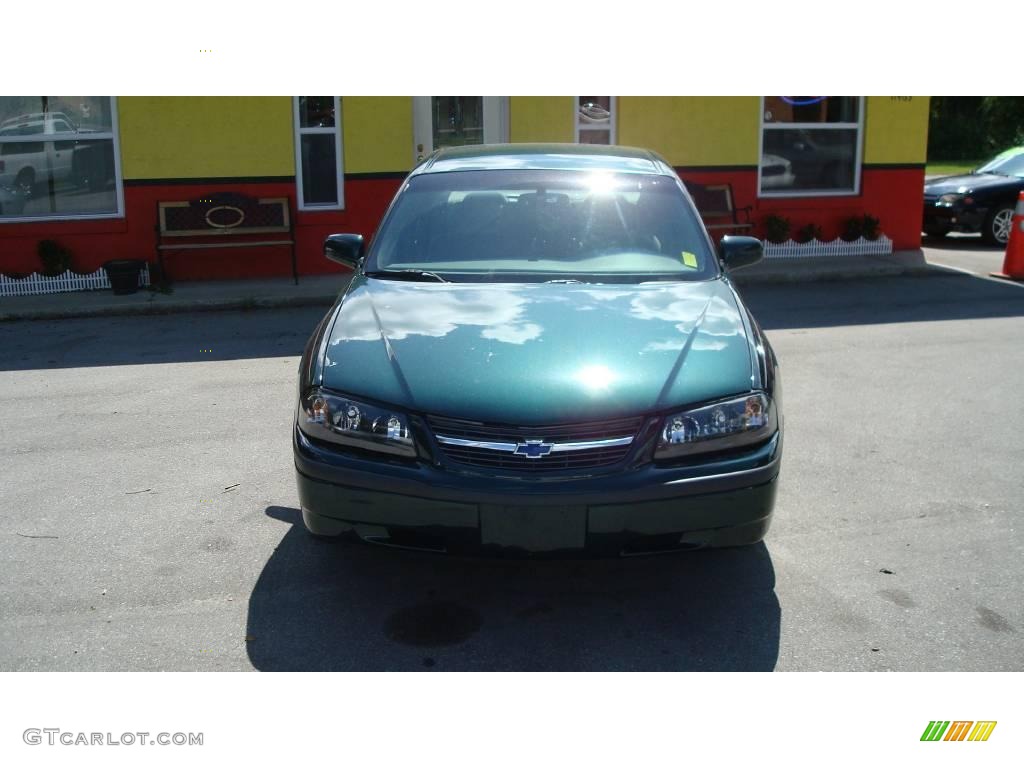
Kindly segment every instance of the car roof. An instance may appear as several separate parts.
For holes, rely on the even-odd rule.
[[[471,145],[439,149],[413,170],[413,175],[472,170],[565,170],[652,174],[675,176],[673,170],[661,157],[646,149],[610,145],[517,143],[511,144]]]

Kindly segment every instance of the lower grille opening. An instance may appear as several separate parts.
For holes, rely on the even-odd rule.
[[[700,549],[705,545],[701,542],[687,541],[682,540],[684,533],[673,533],[643,536],[632,539],[621,549],[622,556],[659,554]]]
[[[444,553],[448,551],[446,540],[442,537],[428,534],[415,529],[392,527],[382,531],[378,530],[360,536],[364,541],[377,545],[403,549]]]

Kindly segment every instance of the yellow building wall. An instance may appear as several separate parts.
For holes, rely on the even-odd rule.
[[[617,140],[620,145],[643,147],[659,152],[672,166],[757,165],[760,99],[756,97],[634,97],[620,96],[617,100],[618,109]]]
[[[906,97],[870,96],[865,99],[864,162],[871,164],[905,164],[926,162],[930,97]]]
[[[289,176],[295,175],[292,99],[288,97],[118,97],[123,177],[133,179]],[[758,163],[759,97],[642,97],[622,96],[617,99],[617,143],[654,149],[674,166],[754,166]],[[412,167],[413,126],[412,97],[342,97],[342,108],[345,173],[403,172]],[[866,98],[863,161],[869,164],[924,163],[926,159],[929,97],[878,97]],[[514,96],[509,101],[509,133],[512,142],[574,142],[574,96]]]
[[[413,165],[413,118],[411,97],[342,97],[343,134],[345,173],[362,173],[408,171]]]
[[[513,96],[509,102],[509,126],[510,142],[575,142],[574,98],[570,96]]]
[[[118,97],[118,110],[123,175],[125,179],[140,179],[287,176],[294,174],[294,157],[292,99],[288,97]]]

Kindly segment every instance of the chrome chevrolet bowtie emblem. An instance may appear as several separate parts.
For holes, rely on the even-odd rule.
[[[515,455],[524,456],[531,459],[538,459],[547,455],[551,452],[554,446],[550,443],[545,443],[540,440],[526,440],[525,442],[516,444]]]

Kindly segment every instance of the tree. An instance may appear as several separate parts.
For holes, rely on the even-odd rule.
[[[928,149],[929,160],[968,160],[985,158],[1011,146],[1024,144],[1024,97],[982,96],[940,96],[931,98]]]

